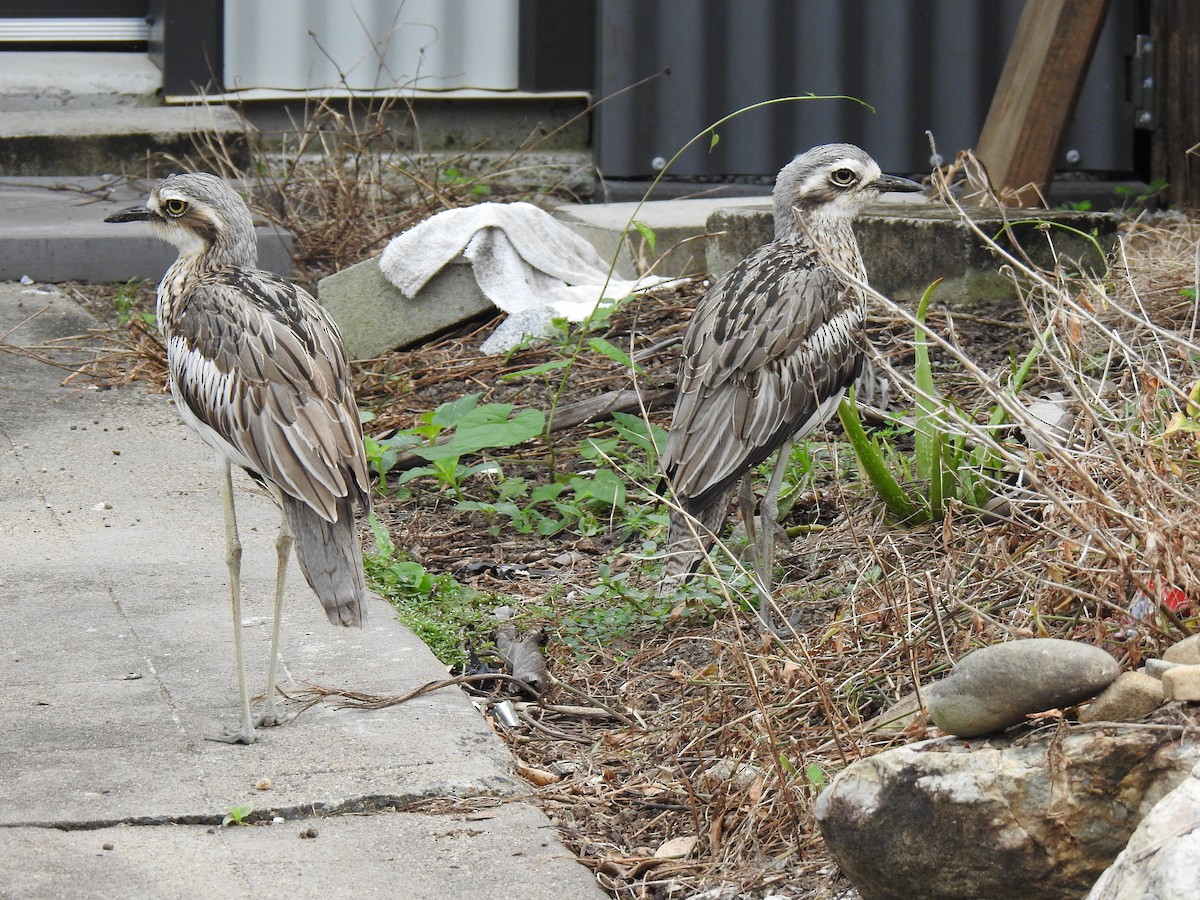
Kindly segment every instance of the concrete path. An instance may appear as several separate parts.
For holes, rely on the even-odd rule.
[[[135,387],[115,391],[61,386],[65,371],[0,350],[0,712],[0,897],[206,897],[589,898],[605,896],[560,843],[547,819],[524,799],[508,751],[465,696],[454,688],[376,712],[316,706],[246,748],[205,740],[237,717],[222,528],[214,467],[207,448],[181,424],[167,397]],[[312,683],[390,696],[445,676],[444,669],[380,600],[362,631],[332,628],[293,564],[282,639],[282,688],[296,694]],[[265,684],[277,511],[268,496],[243,477],[236,486],[244,550],[244,630],[252,691]],[[0,339],[25,347],[86,329],[90,319],[55,289],[0,283]],[[232,806],[252,802],[259,825],[220,828]]]

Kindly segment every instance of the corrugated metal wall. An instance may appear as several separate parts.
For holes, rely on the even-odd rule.
[[[792,156],[815,144],[836,141],[855,142],[872,154],[887,172],[923,172],[929,169],[930,150],[924,131],[931,130],[945,159],[975,145],[1025,0],[600,0],[597,98],[605,98],[666,67],[671,73],[601,104],[595,114],[597,163],[606,178],[653,175],[655,157],[668,159],[693,135],[734,110],[766,99],[810,93],[851,95],[873,105],[875,113],[847,101],[810,101],[782,104],[747,114],[719,129],[720,141],[710,153],[705,139],[671,168],[680,175],[774,174]],[[1134,46],[1133,0],[1114,0],[1064,148],[1078,151],[1078,161],[1062,168],[1127,172],[1133,167],[1133,112],[1125,91],[1126,60]]]
[[[278,90],[333,89],[374,90],[400,87],[439,90],[458,88],[515,90],[518,82],[518,0],[225,0],[224,35],[224,82],[226,89],[264,88]]]

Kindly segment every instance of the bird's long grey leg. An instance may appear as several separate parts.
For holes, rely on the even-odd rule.
[[[789,464],[793,441],[789,440],[780,448],[775,467],[762,500],[763,557],[767,565],[768,574],[772,572],[771,567],[778,523],[779,498],[783,478]]]
[[[274,612],[271,636],[269,669],[265,705],[256,720],[256,725],[271,726],[282,724],[287,721],[287,716],[281,713],[275,703],[279,637],[284,600],[284,591],[287,567],[294,539],[285,513],[283,511],[279,533],[276,541],[277,557],[277,573]]]
[[[778,504],[783,478],[789,464],[791,451],[794,442],[789,440],[780,447],[774,469],[761,502],[761,518],[762,544],[757,556],[758,563],[761,567],[760,579],[766,590],[760,593],[759,616],[764,626],[771,628],[769,605],[769,596],[773,583],[773,564],[776,534],[778,527]]]
[[[209,737],[213,740],[229,743],[253,743],[257,737],[251,717],[249,695],[246,682],[242,635],[240,568],[242,548],[238,534],[232,487],[231,467],[229,461],[222,456],[219,460],[220,483],[226,539],[226,559],[230,583],[235,661],[241,708],[241,723],[238,729],[227,728],[223,734]]]
[[[739,497],[739,507],[746,533],[747,542],[759,596],[758,615],[764,626],[769,627],[769,603],[768,598],[771,588],[771,572],[769,566],[764,569],[762,555],[755,518],[755,501],[751,487],[749,473],[741,479],[738,487]]]

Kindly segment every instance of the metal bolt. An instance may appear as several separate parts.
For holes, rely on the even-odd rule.
[[[1153,77],[1148,76],[1143,79],[1142,85],[1142,89],[1146,91],[1152,90],[1154,86],[1154,82]]]
[[[1071,165],[1076,165],[1080,162],[1081,156],[1080,152],[1076,149],[1071,149],[1066,151],[1065,158],[1067,163]]]
[[[1138,116],[1137,121],[1140,126],[1150,126],[1153,121],[1152,113],[1148,111],[1143,111]]]
[[[657,172],[661,171],[666,167],[667,163],[666,159],[661,156],[656,156],[650,161],[650,165],[653,171]]]

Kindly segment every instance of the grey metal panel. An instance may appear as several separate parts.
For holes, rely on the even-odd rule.
[[[789,158],[815,144],[848,140],[865,148],[890,172],[927,172],[931,155],[925,129],[931,130],[945,159],[975,145],[1025,0],[599,0],[597,100],[605,98],[665,68],[671,72],[601,103],[595,114],[597,164],[606,177],[651,176],[655,157],[666,159],[713,122],[744,106],[774,98],[812,93],[858,97],[874,107],[874,112],[850,101],[800,101],[751,111],[717,129],[721,139],[711,153],[704,137],[671,167],[679,175],[773,175]],[[1133,164],[1132,108],[1125,96],[1125,58],[1133,51],[1133,0],[1115,0],[1064,147],[1079,150],[1081,170],[1129,171]]]
[[[224,45],[224,82],[227,90],[254,88],[285,90],[338,89],[366,90],[403,88],[515,90],[518,82],[518,0],[225,0]]]

